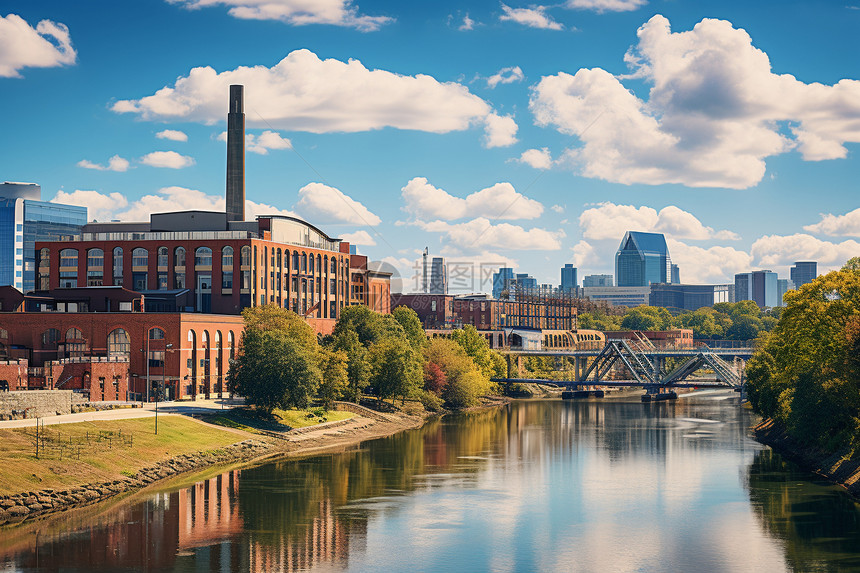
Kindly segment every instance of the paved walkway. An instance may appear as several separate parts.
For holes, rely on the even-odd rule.
[[[142,407],[124,408],[43,417],[38,420],[46,425],[85,422],[99,420],[110,420],[155,417],[155,403],[149,403]],[[239,398],[234,400],[213,398],[208,400],[203,399],[191,401],[159,402],[158,407],[159,414],[172,414],[189,415],[197,413],[211,413],[216,410],[230,408],[244,404],[243,399]],[[31,427],[36,426],[36,418],[19,420],[0,421],[0,429]],[[140,402],[129,402],[121,404],[131,404],[140,405]],[[117,404],[115,401],[109,404]]]

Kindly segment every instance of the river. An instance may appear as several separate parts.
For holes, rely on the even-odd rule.
[[[420,429],[365,443],[352,451],[231,471],[183,488],[142,495],[106,508],[80,510],[43,522],[0,530],[0,571],[484,571],[683,572],[768,571],[860,571],[860,508],[843,492],[799,470],[748,436],[754,417],[738,405],[735,395],[711,392],[668,403],[645,404],[620,398],[580,402],[523,401],[495,410],[447,416]]]

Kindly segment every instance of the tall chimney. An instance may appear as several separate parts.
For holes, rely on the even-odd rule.
[[[243,99],[243,85],[230,85],[230,90],[227,135],[227,163],[226,186],[226,207],[227,221],[244,221],[245,217],[245,121]]]

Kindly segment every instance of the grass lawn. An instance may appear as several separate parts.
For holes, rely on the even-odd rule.
[[[87,422],[46,426],[48,441],[53,444],[73,442],[73,446],[64,448],[62,460],[57,447],[49,448],[46,457],[35,459],[34,440],[35,428],[9,429],[0,430],[0,495],[5,495],[48,488],[63,489],[88,483],[118,479],[124,475],[131,475],[143,467],[159,461],[183,454],[217,449],[240,441],[244,438],[237,433],[207,426],[181,416],[159,415],[158,435],[154,435],[154,420],[150,418]],[[80,459],[70,454],[80,448]],[[104,439],[95,439],[101,432]]]
[[[318,407],[306,410],[289,410],[275,409],[270,416],[249,408],[235,408],[204,418],[211,423],[243,430],[250,432],[258,432],[258,430],[279,431],[285,431],[294,428],[301,428],[316,425],[322,422],[343,420],[354,417],[354,413],[341,411],[324,411]]]

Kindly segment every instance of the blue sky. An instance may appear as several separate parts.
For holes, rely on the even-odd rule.
[[[60,2],[7,0],[0,15],[0,105],[4,111],[0,180],[39,182],[44,198],[87,205],[93,219],[143,220],[150,211],[223,208],[227,85],[245,83],[248,132],[246,189],[249,215],[271,212],[293,213],[359,245],[360,252],[395,265],[406,278],[405,291],[415,288],[412,272],[423,248],[448,258],[457,291],[488,290],[485,278],[504,261],[544,282],[559,283],[559,266],[574,262],[583,274],[612,273],[615,250],[626,229],[665,232],[683,282],[730,282],[734,273],[768,267],[785,276],[793,260],[819,260],[821,270],[839,267],[848,257],[860,255],[860,144],[860,4],[853,2],[689,2],[650,0],[566,0],[546,6],[516,2],[400,2],[323,0],[176,0]]]

